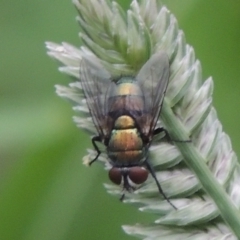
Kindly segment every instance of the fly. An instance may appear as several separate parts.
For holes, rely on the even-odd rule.
[[[162,52],[153,55],[140,70],[136,77],[124,76],[115,81],[112,80],[110,73],[106,71],[95,57],[91,56],[86,56],[82,59],[80,67],[80,78],[81,84],[92,119],[98,133],[98,135],[92,138],[92,143],[97,153],[96,157],[89,163],[91,164],[96,161],[101,153],[96,143],[101,141],[105,146],[109,161],[112,166],[109,172],[109,177],[112,182],[118,185],[123,185],[123,189],[129,191],[134,191],[138,186],[147,181],[149,171],[156,183],[160,194],[174,207],[164,193],[157,179],[154,171],[148,159],[148,152],[154,135],[167,130],[161,128],[156,128],[169,79],[169,60],[167,54]]]

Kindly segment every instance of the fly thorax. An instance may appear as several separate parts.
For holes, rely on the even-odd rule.
[[[144,102],[143,93],[140,87],[133,79],[129,78],[121,78],[116,84],[116,88],[112,89],[111,96],[108,98],[109,114],[112,118],[118,117],[122,115],[128,114],[133,115],[142,113],[144,109]]]
[[[123,115],[123,116],[118,117],[115,122],[114,125],[114,129],[119,130],[128,129],[132,129],[136,128],[136,126],[135,122],[133,118],[127,115]]]
[[[109,142],[107,149],[109,158],[115,163],[120,166],[124,166],[133,165],[139,162],[143,157],[145,151],[143,151],[143,142],[140,134],[137,128],[136,128],[134,119],[127,115],[124,115],[117,118],[114,125],[114,129],[112,130]]]
[[[125,78],[120,79],[117,83],[117,90],[116,94],[119,95],[127,95],[138,96],[142,96],[142,92],[139,86],[135,83],[134,79],[128,78],[125,77]]]

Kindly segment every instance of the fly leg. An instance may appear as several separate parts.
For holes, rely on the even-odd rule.
[[[162,132],[164,132],[166,137],[168,141],[173,142],[191,142],[190,138],[189,140],[180,140],[172,139],[169,134],[167,130],[162,127],[160,128],[156,128],[153,133],[153,135],[156,135]]]
[[[120,198],[119,200],[122,202],[123,201],[125,197],[125,193],[123,193]]]
[[[97,152],[97,153],[96,157],[92,160],[91,160],[89,164],[91,167],[91,164],[95,162],[98,158],[101,153],[101,152],[98,147],[96,143],[97,142],[101,142],[101,137],[99,136],[94,136],[92,139],[92,144],[94,148]]]
[[[155,172],[151,165],[148,161],[148,157],[145,162],[146,166],[148,170],[151,174],[155,181],[157,185],[159,192],[170,205],[176,210],[178,209],[170,202],[170,201],[164,193],[158,180],[157,179]]]

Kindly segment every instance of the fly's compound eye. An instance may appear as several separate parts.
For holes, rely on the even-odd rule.
[[[118,185],[120,185],[122,180],[122,174],[120,169],[115,167],[113,167],[109,172],[109,179],[114,183]]]
[[[141,167],[131,167],[129,170],[128,176],[131,181],[136,184],[141,184],[145,182],[147,180],[148,176],[148,172],[145,168]]]

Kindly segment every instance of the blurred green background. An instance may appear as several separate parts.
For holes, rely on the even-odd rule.
[[[100,239],[133,239],[122,232],[120,225],[152,221],[155,217],[138,212],[134,207],[122,204],[115,198],[107,194],[102,184],[108,182],[107,174],[97,162],[92,168],[83,167],[81,160],[86,152],[86,147],[91,147],[90,137],[75,126],[71,119],[74,114],[69,103],[56,96],[54,86],[56,84],[68,85],[70,79],[57,71],[57,64],[48,57],[44,45],[45,40],[59,43],[65,41],[80,46],[78,35],[79,28],[75,20],[77,13],[70,1],[53,0],[49,1],[2,1],[0,3],[0,77],[0,106],[1,110],[0,119],[0,240],[71,240],[87,239],[91,240]],[[240,113],[239,109],[240,97],[240,0],[220,0],[216,1],[194,0],[166,0],[163,1],[176,16],[179,22],[180,28],[184,30],[188,43],[194,47],[197,58],[201,60],[204,77],[213,76],[215,85],[214,98],[214,103],[225,132],[231,137],[234,151],[240,156],[239,125]],[[130,1],[118,1],[127,6]]]

